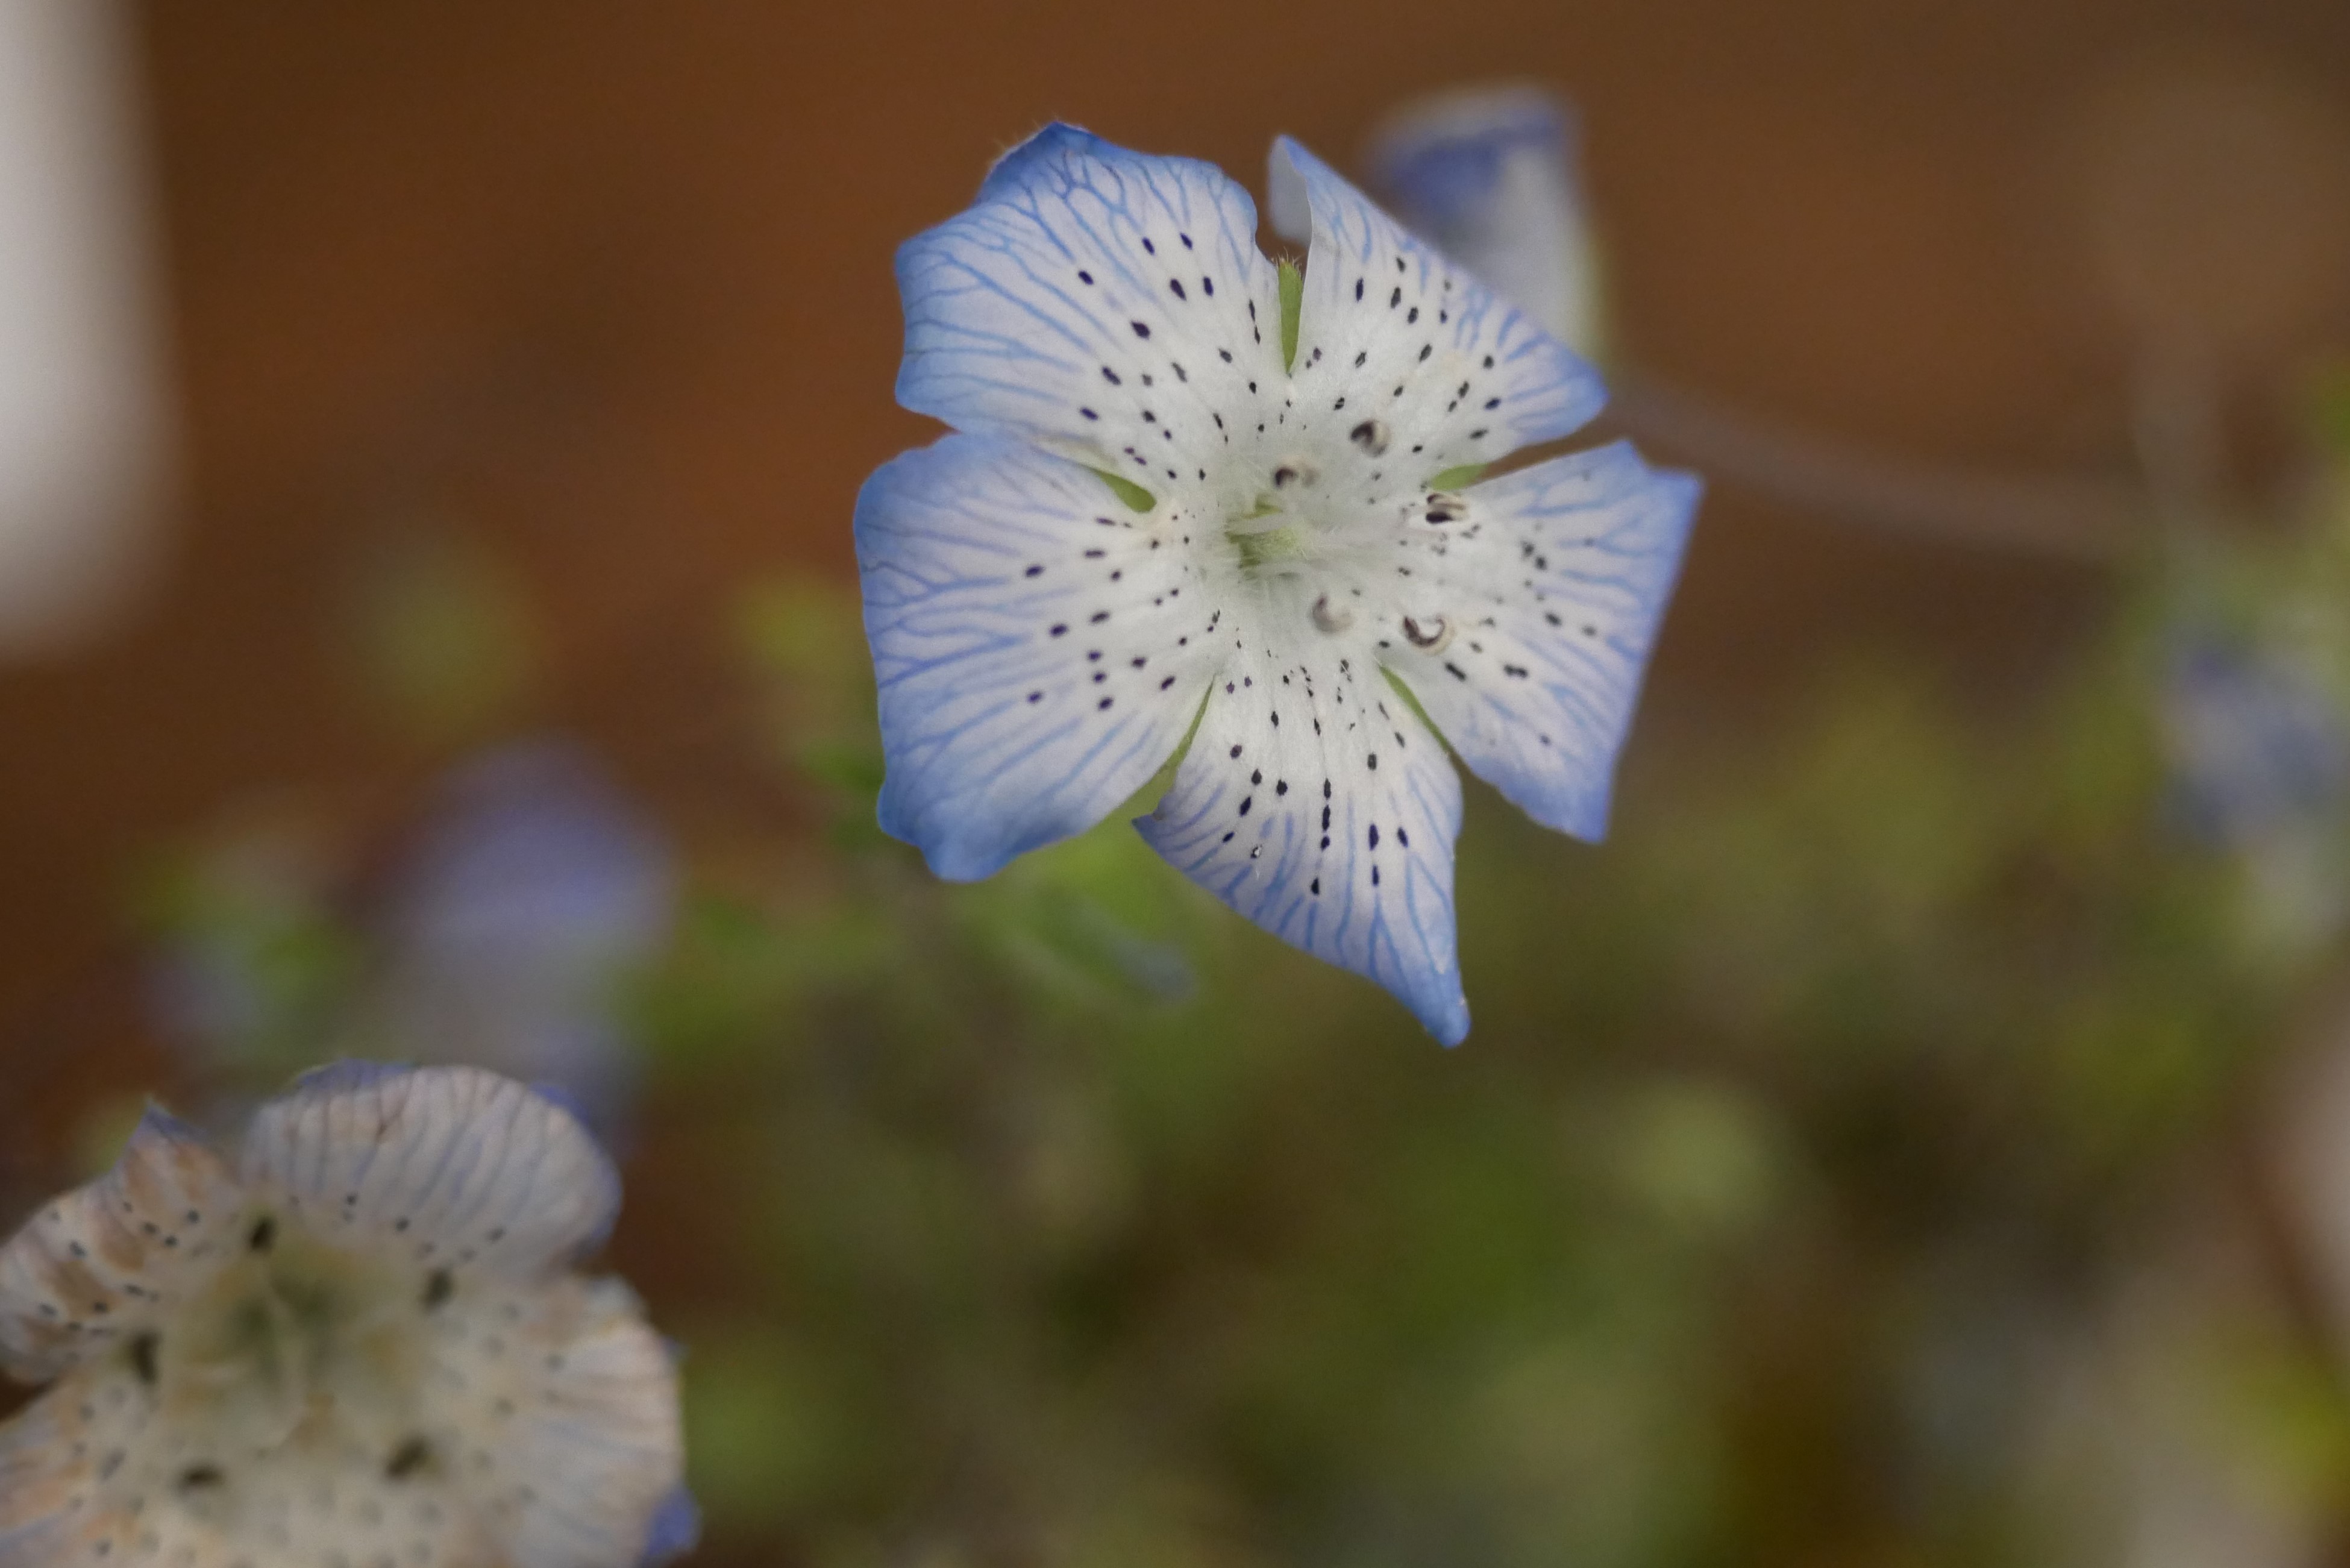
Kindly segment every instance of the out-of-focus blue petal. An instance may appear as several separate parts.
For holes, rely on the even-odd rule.
[[[1701,487],[1693,476],[1651,469],[1625,443],[1548,461],[1472,487],[1462,497],[1466,514],[1413,564],[1414,581],[1437,607],[1420,628],[1430,647],[1391,638],[1382,653],[1463,762],[1539,823],[1594,841],[1605,834],[1615,763],[1631,721],[1648,656],[1676,579]]]
[[[563,958],[641,951],[665,933],[673,904],[674,876],[668,845],[588,752],[565,742],[538,741],[506,745],[476,757],[449,775],[409,867],[401,900],[402,926],[413,940],[443,949],[487,945],[513,954],[530,950]]]
[[[1071,126],[1052,125],[1005,156],[987,179],[973,207],[904,244],[897,259],[907,330],[897,396],[903,405],[963,430],[1035,442],[1152,488],[1194,481],[1222,462],[1230,430],[1212,416],[1251,405],[1280,378],[1277,289],[1273,268],[1255,245],[1256,211],[1246,192],[1211,164],[1133,153]]]
[[[1164,501],[1149,514],[1132,512],[1092,472],[1021,444],[983,437],[951,436],[881,467],[860,492],[855,523],[868,631],[875,657],[887,774],[879,807],[883,828],[922,849],[935,872],[955,880],[987,877],[1016,855],[1092,826],[1147,782],[1180,743],[1206,685],[1214,654],[1204,630],[1214,616],[1183,541],[1194,530],[1219,524]]]
[[[614,990],[624,972],[657,954],[674,921],[677,876],[671,849],[659,829],[626,799],[589,753],[564,742],[538,741],[506,745],[474,758],[444,779],[388,898],[383,978],[374,1001],[382,1034],[400,1053],[484,1065],[509,1075],[559,1087],[591,1124],[609,1130],[619,1118],[634,1075],[625,1036],[613,1015]]]
[[[684,1555],[699,1544],[702,1529],[702,1516],[697,1502],[687,1489],[681,1486],[671,1492],[654,1518],[639,1568],[659,1568]]]
[[[1493,462],[1522,447],[1565,436],[1592,419],[1605,402],[1605,390],[1592,368],[1520,309],[1413,235],[1295,142],[1284,137],[1275,143],[1271,174],[1277,205],[1309,210],[1313,224],[1293,373],[1296,429],[1305,448],[1336,447],[1369,421],[1374,437],[1399,439],[1392,459],[1408,486],[1457,465]]]
[[[1445,1044],[1458,1044],[1469,1028],[1455,951],[1452,852],[1461,810],[1459,781],[1442,748],[1376,668],[1315,642],[1305,604],[1266,622],[1300,628],[1298,640],[1253,640],[1224,666],[1170,794],[1137,828],[1164,857],[1241,914],[1287,942],[1386,986]]]
[[[2182,632],[2172,648],[2163,706],[2164,727],[2176,768],[2175,787],[2192,829],[2221,843],[2241,844],[2283,826],[2312,820],[2338,809],[2350,789],[2350,737],[2340,709],[2314,678],[2279,660],[2210,637]]]
[[[1396,113],[1374,138],[1369,161],[1371,182],[1404,223],[1530,314],[1553,336],[1588,357],[1600,347],[1596,265],[1576,172],[1576,134],[1570,112],[1557,98],[1534,87],[1515,86],[1464,88],[1419,99]]]

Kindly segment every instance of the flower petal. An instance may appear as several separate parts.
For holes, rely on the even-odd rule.
[[[573,1115],[518,1083],[471,1067],[402,1068],[348,1062],[308,1075],[291,1093],[258,1109],[245,1140],[242,1170],[255,1199],[281,1203],[316,1235],[329,1243],[411,1256],[425,1268],[525,1275],[567,1260],[599,1240],[619,1208],[619,1179],[604,1152]]]
[[[679,1543],[660,1539],[666,1507],[681,1488],[683,1447],[676,1374],[667,1345],[644,1323],[635,1297],[619,1282],[607,1280],[540,1293],[520,1331],[530,1353],[501,1366],[484,1366],[477,1335],[472,1347],[452,1342],[451,1352],[468,1366],[468,1382],[482,1391],[501,1387],[515,1414],[493,1418],[492,1468],[466,1465],[478,1502],[496,1515],[512,1509],[507,1545],[514,1568],[577,1568],[584,1563],[634,1568],[660,1548]]]
[[[89,1452],[86,1444],[80,1459],[71,1458],[73,1438],[65,1434],[63,1419],[78,1389],[53,1389],[0,1426],[0,1568],[39,1568],[69,1559],[76,1544],[70,1533],[84,1521],[71,1505],[78,1492],[86,1486]]]
[[[661,1504],[650,1526],[639,1568],[660,1568],[687,1554],[699,1545],[702,1526],[701,1510],[691,1492],[681,1483]]]
[[[1416,628],[1432,647],[1396,635],[1382,640],[1380,658],[1407,681],[1422,708],[1466,764],[1540,823],[1593,841],[1605,834],[1615,763],[1628,728],[1647,661],[1675,580],[1701,486],[1692,475],[1649,469],[1626,443],[1550,461],[1472,487],[1464,497],[1465,513],[1411,568],[1423,604]]]
[[[886,463],[860,493],[855,521],[868,636],[875,658],[887,772],[879,806],[882,827],[922,849],[938,875],[961,880],[989,876],[1017,854],[1088,828],[1146,784],[1182,740],[1219,654],[1188,544],[1201,521],[1170,497],[1145,515],[1131,511],[1093,473],[1033,449],[988,437],[953,436]]]
[[[152,1461],[153,1405],[128,1366],[109,1361],[82,1365],[0,1428],[0,1568],[50,1568],[64,1563],[130,1560],[140,1520],[130,1503],[139,1500],[139,1472]],[[181,1559],[208,1568],[222,1568],[223,1555]]]
[[[1386,431],[1405,432],[1409,444],[1394,455],[1402,489],[1458,465],[1495,461],[1518,448],[1566,435],[1597,413],[1606,393],[1592,368],[1541,328],[1534,320],[1416,238],[1293,140],[1276,141],[1271,167],[1277,209],[1307,206],[1313,225],[1300,317],[1290,427],[1305,445],[1331,446],[1363,431],[1362,445],[1385,444]]]
[[[416,1568],[457,1568],[494,1560],[495,1548],[469,1508],[449,1506],[447,1483],[435,1472],[404,1476],[385,1465],[407,1429],[395,1426],[381,1433],[384,1448],[355,1453],[342,1442],[255,1443],[250,1434],[231,1435],[212,1399],[185,1388],[158,1393],[125,1357],[82,1365],[0,1431],[0,1568],[49,1568],[64,1563],[159,1563],[194,1568],[234,1568],[234,1564],[391,1561]],[[253,1391],[239,1379],[223,1390],[231,1397]],[[630,1568],[623,1553],[608,1559],[611,1568]],[[355,1428],[340,1425],[336,1435],[348,1440]]]
[[[1136,826],[1168,861],[1264,929],[1318,957],[1376,981],[1401,999],[1440,1042],[1455,1044],[1467,1033],[1468,1014],[1458,975],[1452,897],[1452,847],[1461,817],[1459,781],[1440,745],[1370,661],[1277,637],[1242,649],[1226,666],[1169,796]],[[1308,606],[1274,606],[1263,624],[1308,626]]]
[[[1004,157],[987,179],[973,207],[901,246],[897,265],[906,316],[906,350],[897,389],[900,403],[965,431],[1035,441],[1152,488],[1201,482],[1229,447],[1241,418],[1281,377],[1276,275],[1255,245],[1256,213],[1247,192],[1211,164],[1131,153],[1076,128],[1054,124]]]
[[[1376,138],[1369,161],[1375,186],[1387,193],[1399,218],[1535,319],[1550,335],[1587,356],[1594,352],[1599,328],[1594,260],[1575,171],[1575,134],[1567,109],[1555,96],[1534,88],[1510,87],[1460,89],[1419,99],[1393,117]]]
[[[52,1202],[0,1249],[0,1368],[28,1382],[45,1380],[155,1325],[232,1257],[244,1195],[224,1162],[193,1129],[160,1111],[150,1110],[115,1167],[105,1177]]]

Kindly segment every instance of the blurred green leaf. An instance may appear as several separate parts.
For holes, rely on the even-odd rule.
[[[523,586],[485,544],[456,533],[421,531],[399,536],[368,563],[360,580],[350,629],[362,688],[373,705],[408,736],[444,747],[477,738],[511,717],[540,673],[540,636]]]

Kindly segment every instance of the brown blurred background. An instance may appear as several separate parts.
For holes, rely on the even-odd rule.
[[[962,204],[990,158],[1047,118],[1070,118],[1136,147],[1207,157],[1256,183],[1268,138],[1284,130],[1342,159],[1398,99],[1451,80],[1533,77],[1575,98],[1624,348],[1644,373],[1905,457],[1970,467],[2113,473],[2128,463],[2127,354],[2095,281],[2068,171],[2084,109],[2133,62],[2190,50],[2338,107],[2350,97],[2350,9],[2334,0],[2004,0],[1891,6],[1866,0],[1422,6],[1207,1],[1181,7],[508,4],[146,5],[136,11],[184,444],[164,570],[124,621],[82,652],[0,669],[0,1064],[27,1063],[47,1033],[88,1039],[91,966],[104,964],[140,856],[242,802],[292,787],[392,803],[429,760],[352,701],[348,621],[374,563],[422,526],[487,542],[524,584],[542,652],[544,715],[590,735],[674,818],[765,810],[722,628],[743,582],[795,565],[847,576],[850,498],[866,471],[927,431],[890,402],[898,329],[891,247]],[[2012,680],[2064,639],[2102,581],[2093,568],[1837,525],[1718,483],[1664,644],[1647,723],[1751,707],[1837,645],[1897,641],[1991,683]]]

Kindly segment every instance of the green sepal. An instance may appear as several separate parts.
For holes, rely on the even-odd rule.
[[[1282,349],[1285,369],[1294,369],[1302,306],[1303,271],[1294,263],[1284,258],[1277,263]]]
[[[1093,470],[1128,507],[1134,511],[1147,513],[1155,507],[1155,497],[1151,492],[1111,472],[1097,469]]]
[[[1209,693],[1203,692],[1182,739],[1149,781],[1129,797],[1123,806],[1105,820],[1131,820],[1151,814],[1171,788],[1178,771],[1188,754],[1204,715]]]

